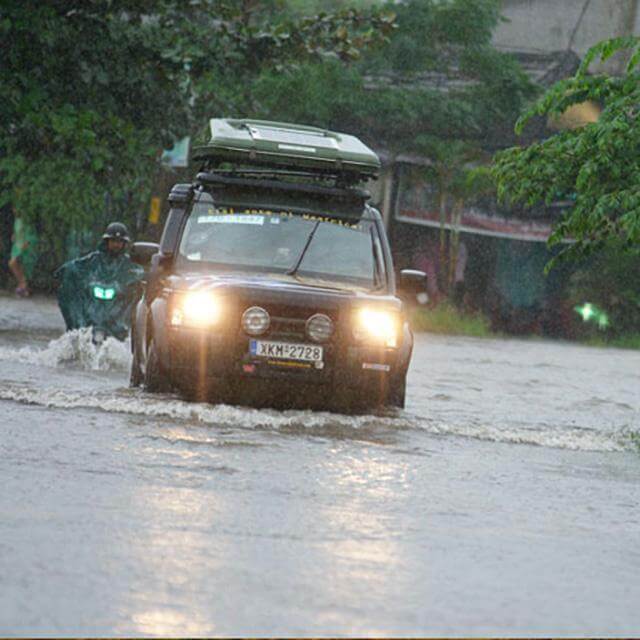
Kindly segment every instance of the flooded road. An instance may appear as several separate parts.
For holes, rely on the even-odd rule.
[[[451,635],[634,636],[640,628],[640,451],[640,353],[537,341],[418,336],[409,380],[407,410],[384,415],[352,417],[326,413],[282,412],[186,403],[171,395],[157,396],[127,389],[129,354],[125,345],[109,341],[97,351],[85,334],[62,335],[62,321],[51,299],[16,300],[0,296],[0,635],[435,636]]]

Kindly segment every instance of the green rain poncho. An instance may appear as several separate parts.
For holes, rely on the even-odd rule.
[[[127,253],[111,254],[106,249],[106,241],[101,241],[98,250],[85,256],[65,263],[55,272],[60,282],[58,293],[58,302],[68,330],[91,326],[119,339],[124,341],[129,331],[132,309],[140,294],[140,282],[144,273],[143,268],[132,262]]]

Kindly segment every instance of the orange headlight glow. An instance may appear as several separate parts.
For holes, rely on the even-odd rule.
[[[397,347],[400,324],[400,319],[398,314],[394,312],[383,310],[379,310],[365,307],[357,310],[355,317],[354,336],[359,340],[371,342],[389,347]]]
[[[206,291],[195,291],[187,293],[177,301],[171,312],[171,324],[174,326],[188,326],[204,328],[213,326],[219,322],[222,316],[222,306],[215,295]]]

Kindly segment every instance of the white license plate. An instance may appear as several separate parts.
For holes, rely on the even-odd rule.
[[[295,343],[268,341],[250,340],[250,352],[253,356],[277,359],[311,362],[321,362],[323,358],[323,347],[314,345]]]

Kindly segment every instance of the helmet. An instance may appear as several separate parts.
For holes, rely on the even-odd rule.
[[[107,227],[102,237],[104,239],[112,239],[121,240],[127,243],[130,242],[130,239],[127,227],[123,223],[117,222],[111,222]]]

